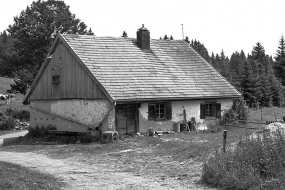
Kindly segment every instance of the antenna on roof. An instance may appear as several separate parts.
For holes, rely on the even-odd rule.
[[[184,40],[184,35],[183,24],[181,24],[182,26],[182,40]]]

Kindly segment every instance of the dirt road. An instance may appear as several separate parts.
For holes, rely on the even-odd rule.
[[[44,155],[37,154],[31,153],[24,153],[1,151],[0,147],[0,160],[17,164],[27,167],[31,169],[39,170],[41,172],[50,174],[63,180],[67,185],[64,189],[85,189],[108,190],[147,190],[151,189],[156,190],[161,190],[174,189],[178,190],[189,189],[203,189],[205,188],[200,188],[194,185],[191,187],[186,187],[182,186],[174,180],[172,181],[167,181],[159,182],[154,179],[149,179],[139,176],[135,176],[130,173],[114,172],[105,167],[105,168],[99,167],[101,166],[83,164],[83,163],[73,161],[70,159],[52,159]]]

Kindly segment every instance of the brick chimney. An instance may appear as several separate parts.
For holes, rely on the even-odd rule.
[[[149,50],[150,48],[150,33],[148,29],[144,27],[144,24],[142,24],[142,27],[137,30],[137,41],[138,47],[139,47],[143,50]]]

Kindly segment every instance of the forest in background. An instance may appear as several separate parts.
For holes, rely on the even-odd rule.
[[[0,32],[0,77],[7,77],[15,79],[9,92],[25,94],[36,75],[48,52],[50,46],[57,33],[64,33],[90,35],[94,35],[91,29],[87,30],[87,25],[69,11],[69,6],[62,1],[57,1],[53,0],[43,1],[38,0],[34,2],[24,10],[22,11],[20,15],[14,18],[14,23],[8,26],[7,31]],[[241,92],[249,107],[273,107],[271,106],[281,107],[285,106],[285,44],[283,34],[280,38],[275,57],[267,55],[264,47],[258,41],[253,47],[252,52],[247,55],[243,52],[233,52],[230,58],[226,56],[223,51],[219,54],[213,54],[209,55],[207,48],[202,43],[195,39],[190,41],[187,36],[184,41],[189,44],[207,61],[225,78]],[[162,40],[174,40],[172,36],[165,35]],[[128,37],[127,33],[123,31],[122,37]]]

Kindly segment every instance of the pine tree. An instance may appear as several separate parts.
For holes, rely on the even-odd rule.
[[[124,30],[123,33],[121,37],[128,37],[128,35]]]
[[[261,90],[260,98],[260,102],[262,107],[271,107],[272,105],[272,100],[271,85],[270,80],[267,74],[266,75],[265,67],[262,65],[260,69],[260,87],[261,85],[260,92]]]
[[[210,58],[207,50],[204,45],[195,39],[194,41],[192,40],[190,44],[206,61],[210,61]]]
[[[7,39],[8,37],[6,31],[4,30],[2,34],[2,41],[4,44],[7,43]]]
[[[188,36],[186,36],[185,41],[186,42],[189,44],[190,42]]]
[[[169,40],[168,35],[167,37],[166,33],[163,39],[165,40]]]
[[[254,95],[255,91],[255,84],[254,86],[255,81],[253,75],[253,70],[252,72],[251,64],[247,62],[245,62],[244,65],[244,70],[241,82],[242,92],[243,96],[246,101],[248,105],[253,106],[253,104],[255,104],[257,100],[257,97]]]
[[[279,44],[276,55],[275,60],[278,61],[283,58],[285,58],[285,43],[283,35],[282,35],[279,41]]]
[[[174,40],[172,34],[170,37],[170,40]]]
[[[283,34],[280,39],[278,48],[275,59],[276,61],[275,65],[274,66],[275,72],[277,77],[280,81],[283,86],[285,86],[285,44],[283,36]]]
[[[259,63],[263,62],[263,58],[265,57],[265,50],[263,46],[262,46],[260,42],[258,42],[257,41],[256,46],[253,47],[252,56],[251,54],[251,59],[258,61]]]

